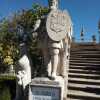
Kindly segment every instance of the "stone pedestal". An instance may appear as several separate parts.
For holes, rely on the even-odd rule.
[[[58,76],[55,81],[54,79],[53,81],[48,79],[49,78],[37,78],[33,79],[29,86],[29,95],[28,100],[65,100],[64,97],[64,79],[62,77]]]

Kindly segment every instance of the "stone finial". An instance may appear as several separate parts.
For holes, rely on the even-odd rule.
[[[83,27],[82,27],[80,35],[82,36],[80,37],[84,36],[84,31]]]
[[[58,9],[58,6],[59,0],[48,0],[49,4],[49,6],[50,10],[54,10]]]
[[[93,43],[96,43],[96,35],[94,34],[93,33],[92,38]]]
[[[83,26],[80,33],[81,39],[81,41],[84,41],[84,30]]]

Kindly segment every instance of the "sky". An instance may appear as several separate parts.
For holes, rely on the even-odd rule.
[[[68,11],[71,17],[73,24],[73,35],[77,40],[80,39],[80,33],[83,26],[84,29],[84,39],[86,40],[90,40],[92,35],[94,35],[95,34],[98,40],[98,22],[100,18],[100,0],[60,0],[59,9],[66,10]],[[10,17],[13,13],[18,11],[22,9],[28,9],[32,8],[32,4],[35,3],[40,3],[41,5],[48,6],[48,0],[0,0],[0,19],[2,19],[4,17]]]

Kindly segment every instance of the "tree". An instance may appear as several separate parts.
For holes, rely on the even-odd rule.
[[[41,65],[42,61],[41,63],[41,51],[39,49],[38,42],[38,38],[36,37],[32,38],[32,31],[35,24],[36,20],[47,14],[49,10],[48,9],[48,8],[35,4],[33,4],[32,9],[26,10],[21,10],[21,11],[16,13],[9,19],[3,19],[0,23],[0,52],[1,58],[0,58],[4,65],[14,64],[14,66],[19,58],[19,50],[18,46],[19,40],[18,40],[19,38],[18,37],[17,26],[20,25],[24,28],[24,30],[26,33],[28,37],[27,43],[29,47],[28,48],[30,49],[28,49],[31,55],[32,59],[34,62],[34,66]]]

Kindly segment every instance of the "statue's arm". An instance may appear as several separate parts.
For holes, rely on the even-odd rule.
[[[39,18],[36,22],[32,31],[32,37],[34,38],[38,36],[38,35],[37,31],[40,26],[41,20]]]
[[[35,24],[34,27],[34,32],[37,31],[38,27],[39,28],[41,21],[42,20],[38,19]]]

